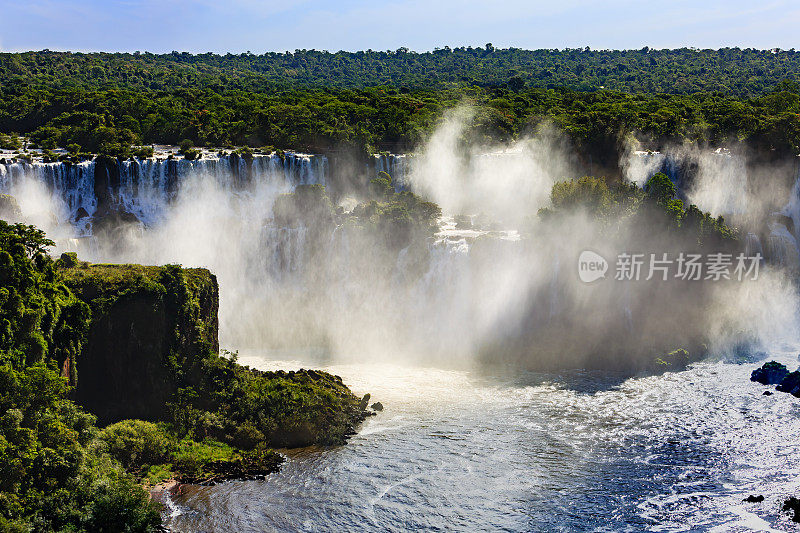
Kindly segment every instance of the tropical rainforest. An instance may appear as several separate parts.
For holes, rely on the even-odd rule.
[[[409,151],[425,138],[445,110],[459,104],[471,104],[475,109],[468,140],[489,145],[535,132],[540,125],[553,123],[579,146],[610,147],[631,133],[655,146],[667,142],[729,143],[745,142],[759,150],[783,155],[800,151],[800,52],[752,49],[595,51],[589,50],[500,50],[488,45],[483,48],[447,48],[423,54],[408,51],[336,53],[301,50],[290,53],[248,54],[87,54],[49,51],[0,54],[0,133],[0,147],[15,149],[19,145],[12,133],[28,135],[42,148],[71,147],[71,151],[131,156],[129,146],[187,141],[195,145],[273,147],[321,152],[349,148],[367,151]]]

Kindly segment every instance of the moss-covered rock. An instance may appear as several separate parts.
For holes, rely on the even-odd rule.
[[[766,363],[759,368],[754,370],[751,374],[750,380],[756,382],[766,385],[775,385],[780,384],[789,373],[788,369],[785,365],[772,361],[771,361]]]
[[[176,266],[148,267],[137,265],[91,265],[83,263],[62,270],[66,283],[78,297],[91,306],[92,318],[86,345],[81,353],[75,399],[98,417],[100,423],[109,423],[124,419],[165,420],[169,414],[168,404],[174,397],[187,372],[199,372],[200,364],[208,354],[218,350],[217,331],[218,286],[215,277],[205,269],[182,269]]]
[[[797,397],[800,397],[800,371],[795,371],[787,374],[776,388],[777,391],[789,393]]]

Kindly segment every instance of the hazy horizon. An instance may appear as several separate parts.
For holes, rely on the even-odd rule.
[[[47,49],[63,51],[90,52],[177,51],[228,53],[283,51],[299,49],[337,50],[393,50],[403,47],[422,52],[437,48],[468,46],[481,47],[490,42],[497,48],[541,49],[546,48],[640,49],[645,46],[658,49],[690,47],[714,49],[728,47],[767,49],[796,47],[795,28],[800,21],[800,7],[788,1],[780,0],[757,6],[740,0],[729,2],[715,0],[702,6],[686,1],[663,3],[614,0],[604,3],[582,0],[568,0],[557,3],[510,1],[501,3],[444,1],[433,4],[414,0],[375,2],[348,0],[334,3],[315,0],[266,1],[235,0],[222,6],[207,0],[179,0],[163,4],[150,0],[116,1],[34,0],[24,3],[0,0],[0,12],[7,23],[0,27],[0,51],[15,52]]]

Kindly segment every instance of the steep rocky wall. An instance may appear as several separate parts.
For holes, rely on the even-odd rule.
[[[208,352],[218,350],[218,286],[215,276],[205,269],[183,269],[174,266],[160,267],[145,267],[137,265],[89,265],[84,263],[64,271],[66,282],[76,295],[92,307],[92,321],[87,342],[78,361],[78,376],[75,400],[97,416],[101,424],[129,418],[164,419],[167,415],[167,403],[176,391],[176,376],[199,371],[200,362]]]

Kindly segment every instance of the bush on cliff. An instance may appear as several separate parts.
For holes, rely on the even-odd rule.
[[[677,189],[667,176],[658,172],[646,182],[643,188],[630,183],[616,183],[609,185],[606,179],[586,176],[576,180],[568,180],[555,183],[551,191],[551,207],[540,209],[538,214],[541,220],[549,220],[554,215],[567,215],[581,208],[598,222],[598,229],[617,230],[623,220],[630,219],[632,228],[636,231],[647,232],[642,235],[645,241],[654,239],[660,231],[664,235],[680,236],[686,238],[686,244],[707,248],[726,248],[736,243],[738,236],[737,230],[727,225],[723,217],[714,218],[694,205],[684,207],[683,202],[675,197]]]

